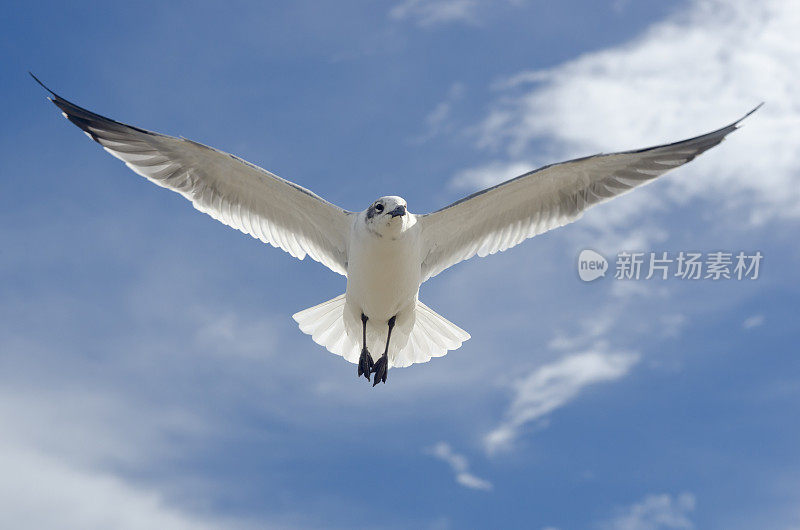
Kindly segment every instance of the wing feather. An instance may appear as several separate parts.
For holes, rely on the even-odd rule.
[[[113,156],[123,161],[130,169],[154,183],[178,193],[191,201],[195,208],[228,225],[301,259],[307,255],[338,273],[346,276],[347,258],[347,243],[353,214],[333,205],[310,191],[232,155],[187,139],[164,135],[121,123],[91,112],[64,99],[48,89],[34,77],[52,96],[51,101],[62,110],[63,115]]]
[[[457,263],[476,255],[483,257],[513,247],[526,239],[574,221],[589,207],[625,193],[636,187],[647,183],[669,171],[692,160],[701,153],[717,145],[729,134],[736,129],[741,121],[758,109],[760,105],[735,122],[710,133],[674,143],[631,151],[597,155],[546,166],[482,191],[473,194],[433,213],[419,217],[424,245],[422,276],[424,281]]]

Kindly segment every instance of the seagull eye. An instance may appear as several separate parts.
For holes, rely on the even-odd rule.
[[[382,204],[378,204],[375,206],[375,210],[379,212],[382,212],[384,210],[384,206]]]

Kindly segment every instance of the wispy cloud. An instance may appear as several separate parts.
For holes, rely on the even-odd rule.
[[[737,219],[744,210],[753,223],[772,217],[800,216],[800,189],[797,185],[800,153],[795,147],[800,141],[800,95],[792,89],[797,75],[790,65],[800,62],[800,44],[793,29],[800,25],[800,12],[794,2],[784,0],[754,1],[696,0],[683,12],[656,24],[635,40],[620,46],[588,54],[548,70],[522,72],[496,84],[498,98],[480,128],[479,145],[494,154],[495,160],[486,166],[466,169],[454,177],[453,184],[472,183],[476,188],[499,182],[545,156],[547,162],[603,151],[621,150],[681,139],[729,123],[763,100],[766,104],[729,142],[680,170],[683,178],[667,177],[666,200],[679,204],[696,195],[713,196],[736,210]],[[652,206],[647,193],[637,192],[641,200],[629,200],[626,215],[615,221],[620,224]]]
[[[608,530],[656,530],[679,529],[690,529],[695,527],[689,517],[695,508],[695,497],[689,493],[683,493],[675,497],[668,494],[649,495],[641,501],[626,508],[620,515],[601,526]]]
[[[760,326],[764,323],[765,319],[763,315],[754,315],[745,319],[741,326],[745,329],[751,329]]]
[[[500,182],[519,176],[536,168],[535,163],[523,161],[506,162],[498,161],[494,161],[481,166],[465,169],[456,174],[450,183],[450,187],[454,189],[474,190],[489,187]]]
[[[506,0],[502,2],[492,2],[485,0],[405,0],[392,7],[389,13],[390,17],[397,20],[411,20],[421,27],[431,27],[454,23],[477,25],[482,21],[482,17],[491,9],[497,8],[500,3],[512,7],[519,7],[525,4],[527,0]]]
[[[430,454],[447,463],[451,468],[455,476],[456,482],[465,487],[478,490],[491,490],[493,484],[472,474],[469,470],[469,464],[467,458],[461,454],[455,453],[449,444],[445,442],[440,442],[426,451]]]
[[[571,355],[536,369],[516,384],[515,395],[504,421],[485,437],[485,446],[489,453],[509,448],[524,425],[544,417],[573,400],[588,386],[596,383],[616,380],[625,375],[638,360],[638,356],[630,353],[611,353],[603,351],[589,351],[582,353]]]
[[[425,117],[425,132],[413,139],[415,142],[420,143],[427,141],[439,135],[451,132],[453,129],[452,117],[453,113],[453,108],[463,96],[466,87],[461,83],[457,82],[452,84],[444,100],[437,104],[433,110]]]
[[[197,349],[222,356],[238,356],[255,359],[262,358],[266,356],[275,349],[276,326],[272,318],[263,317],[255,318],[250,315],[245,315],[229,310],[221,313],[218,308],[199,307],[193,313],[196,329],[194,338]]]
[[[472,23],[476,22],[476,12],[479,5],[478,0],[407,0],[394,6],[390,11],[390,17],[400,20],[413,19],[419,25],[423,27],[455,22]]]

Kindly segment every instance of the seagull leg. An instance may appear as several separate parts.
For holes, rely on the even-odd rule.
[[[382,381],[385,385],[388,369],[388,352],[391,335],[396,319],[396,315],[389,319],[388,324],[388,331],[385,349],[383,354],[374,365],[373,372],[375,372],[375,376],[373,384],[373,387]]]
[[[368,317],[362,313],[361,316],[363,335],[362,350],[358,366],[358,378],[363,374],[370,381],[370,374],[374,369],[374,364],[370,354],[367,349],[366,336],[366,328]]]

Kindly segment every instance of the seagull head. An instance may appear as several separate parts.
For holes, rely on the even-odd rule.
[[[379,235],[397,235],[409,226],[409,215],[407,211],[407,203],[403,198],[396,196],[386,196],[380,198],[371,204],[369,208],[365,211],[364,219],[368,229]]]

